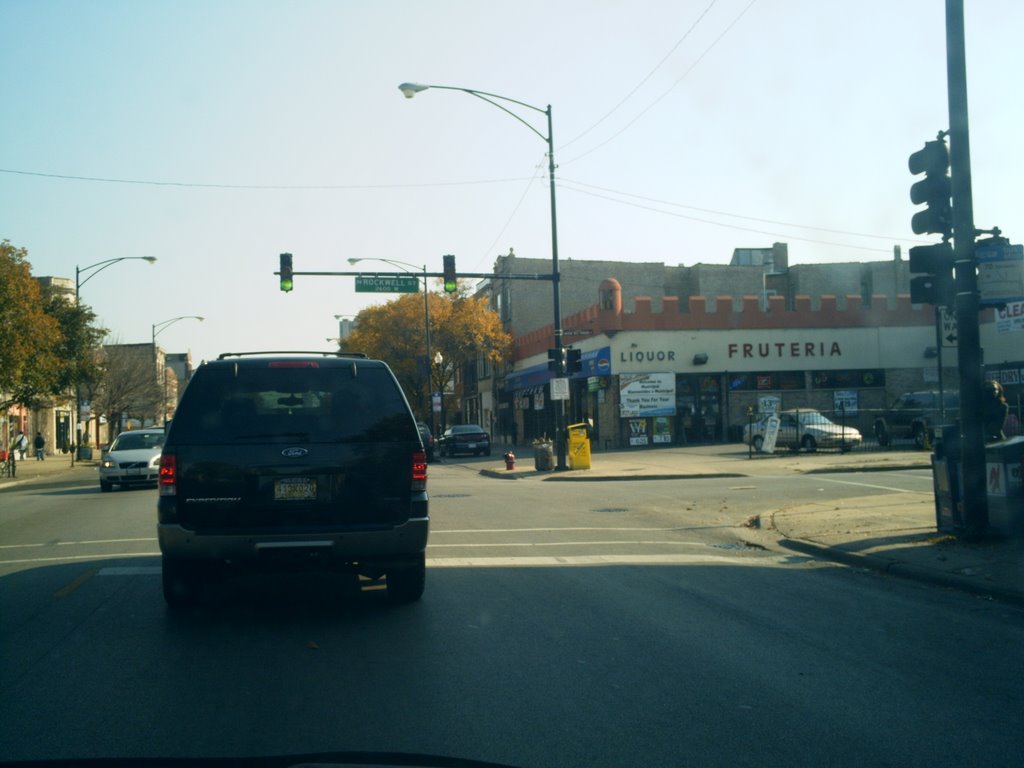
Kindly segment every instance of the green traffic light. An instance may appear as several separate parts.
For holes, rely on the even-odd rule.
[[[443,255],[443,279],[444,291],[449,293],[456,292],[458,288],[457,283],[457,279],[454,255]]]
[[[293,273],[292,254],[283,252],[280,256],[280,267],[279,271],[280,279],[280,290],[283,292],[291,292],[293,288]]]

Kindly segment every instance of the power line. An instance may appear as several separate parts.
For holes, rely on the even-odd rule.
[[[712,1],[691,25],[684,34],[645,77],[603,116],[588,128],[559,147],[560,150],[574,143],[589,133],[600,125],[628,101],[665,63],[695,29],[715,4],[717,0]]]
[[[169,187],[209,189],[286,191],[349,190],[424,188],[453,186],[465,186],[530,181],[535,177],[520,177],[463,181],[419,183],[385,184],[347,184],[287,185],[211,183],[207,183],[85,176],[0,168],[0,173],[53,179],[99,183]]]
[[[568,190],[629,206],[662,214],[697,222],[739,231],[751,232],[776,238],[865,251],[883,253],[890,253],[889,249],[862,246],[803,237],[793,235],[737,225],[665,210],[600,194],[583,189],[578,189],[568,185]]]
[[[733,20],[697,58],[685,72],[665,91],[618,131],[590,149],[564,162],[568,164],[577,161],[603,147],[624,133],[666,97],[696,68],[708,53],[726,36],[758,0],[751,0]]]
[[[624,192],[561,177],[560,182],[621,196],[698,212],[769,224],[850,236],[890,241],[904,241],[909,238],[900,236],[871,234],[845,230],[828,228],[805,224],[756,217],[700,207]]]

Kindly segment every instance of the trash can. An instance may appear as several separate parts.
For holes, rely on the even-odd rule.
[[[550,471],[554,469],[554,455],[553,444],[550,442],[539,442],[534,444],[534,461],[536,470],[545,471]]]
[[[77,460],[92,460],[92,450],[91,446],[81,445],[77,447]]]
[[[987,444],[985,448],[987,499],[989,526],[995,533],[1010,537],[1024,537],[1024,483],[1021,478],[1024,473],[1024,436],[1016,437]]]
[[[588,435],[589,426],[586,422],[567,426],[568,438],[568,461],[570,469],[591,469],[591,458],[590,443]]]
[[[943,428],[934,443],[932,457],[933,481],[936,515],[936,526],[938,531],[946,533],[956,533],[962,526],[961,468],[961,456],[959,426],[948,426]]]

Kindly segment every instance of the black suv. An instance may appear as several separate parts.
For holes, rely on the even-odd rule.
[[[425,553],[429,527],[426,461],[415,419],[396,379],[386,363],[350,353],[256,353],[224,355],[199,367],[188,384],[168,432],[161,457],[158,505],[158,535],[162,558],[163,593],[171,607],[191,603],[204,584],[227,565],[310,569],[324,567],[352,571],[371,578],[386,576],[388,598],[400,603],[418,600],[423,593],[425,580]]]
[[[881,419],[876,419],[875,434],[881,446],[888,446],[893,438],[912,438],[918,448],[924,448],[932,438],[931,431],[943,421],[940,417],[940,400],[938,391],[919,391],[901,394]],[[942,398],[944,421],[952,424],[957,418],[959,407],[959,396],[957,391],[945,391]]]

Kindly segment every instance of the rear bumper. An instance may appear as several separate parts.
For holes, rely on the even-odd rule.
[[[206,534],[188,530],[177,524],[158,524],[158,539],[161,551],[164,556],[193,560],[255,562],[277,553],[305,551],[315,553],[332,562],[345,563],[382,561],[425,552],[429,531],[429,517],[411,519],[398,527],[368,531],[270,533]]]

